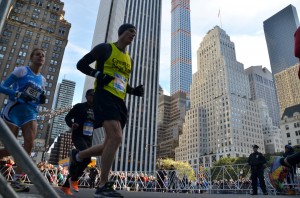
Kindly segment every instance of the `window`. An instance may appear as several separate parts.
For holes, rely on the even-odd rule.
[[[288,138],[290,137],[290,133],[285,134],[287,135],[287,139]]]
[[[64,35],[66,31],[66,28],[64,27],[59,27],[58,34]]]

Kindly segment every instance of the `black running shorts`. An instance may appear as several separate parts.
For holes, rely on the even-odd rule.
[[[106,90],[98,89],[95,93],[94,98],[94,102],[93,106],[95,122],[97,127],[102,127],[102,125],[103,121],[110,120],[116,120],[120,121],[120,122],[122,129],[125,127],[127,120],[127,108],[124,101],[107,91]]]

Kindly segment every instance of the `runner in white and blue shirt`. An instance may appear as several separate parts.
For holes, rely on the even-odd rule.
[[[13,72],[9,75],[7,79],[2,82],[0,86],[0,93],[2,93],[9,96],[9,100],[2,113],[2,117],[16,138],[21,128],[24,141],[24,150],[30,155],[32,151],[37,131],[37,126],[38,104],[45,104],[46,98],[44,93],[45,91],[45,86],[46,80],[40,73],[45,61],[45,50],[37,48],[31,52],[30,59],[32,64],[29,66],[20,66],[15,68]],[[11,184],[12,188],[17,192],[27,192],[30,190],[28,186],[24,184],[20,178],[23,174],[20,166],[17,166],[16,172],[14,175],[14,180]],[[2,158],[10,155],[9,150],[6,148],[0,150],[0,158]]]
[[[40,103],[40,96],[43,95],[46,79],[40,74],[34,74],[28,66],[19,66],[21,67],[16,67],[9,77],[1,84],[0,88],[0,92],[5,94],[9,96],[9,101],[4,110],[2,117],[8,122],[19,127],[28,122],[36,119],[38,112],[37,108]],[[17,96],[21,94],[25,95],[20,97]],[[22,114],[17,112],[24,112]],[[12,84],[12,90],[10,87]]]

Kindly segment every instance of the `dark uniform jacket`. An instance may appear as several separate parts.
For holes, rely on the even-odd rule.
[[[248,163],[251,167],[251,170],[254,171],[262,170],[264,169],[264,165],[266,162],[266,160],[262,153],[258,152],[253,152],[255,153],[251,153],[248,159]]]

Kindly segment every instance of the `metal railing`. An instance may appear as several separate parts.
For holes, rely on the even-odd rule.
[[[195,177],[195,178],[190,179],[186,177],[184,172],[179,173],[178,171],[172,170],[161,170],[151,173],[139,172],[111,172],[109,180],[114,182],[114,188],[118,190],[132,191],[167,192],[198,193],[221,194],[250,194],[252,190],[251,184],[249,167],[245,164],[237,164],[239,165],[221,166],[216,166],[199,171]],[[57,169],[44,169],[40,170],[46,181],[55,185],[63,185],[62,181],[58,182]],[[270,183],[268,176],[269,169],[265,168],[265,180],[268,192],[270,194],[276,195],[276,191]],[[90,187],[90,177],[84,173],[79,179],[79,187]],[[11,180],[15,169],[4,167],[1,171],[5,176],[7,180]],[[299,181],[300,170],[295,175],[295,182],[292,184],[295,190],[299,192],[300,188]],[[24,182],[31,183],[28,177],[24,177]],[[99,181],[100,174],[96,178],[96,186]],[[286,189],[289,185],[285,183]],[[259,192],[260,188],[258,188]]]
[[[37,167],[33,162],[29,156],[22,147],[12,133],[5,123],[1,117],[0,120],[0,132],[1,130],[0,140],[4,145],[5,147],[14,158],[14,159],[24,172],[28,175],[30,179],[37,187],[42,196],[47,197],[55,198],[59,198],[60,197],[49,183],[45,180],[43,176]],[[18,196],[13,195],[13,189],[8,185],[1,180],[0,181],[0,186],[3,185],[8,187],[5,189],[0,188],[0,193],[5,197],[14,198]]]

